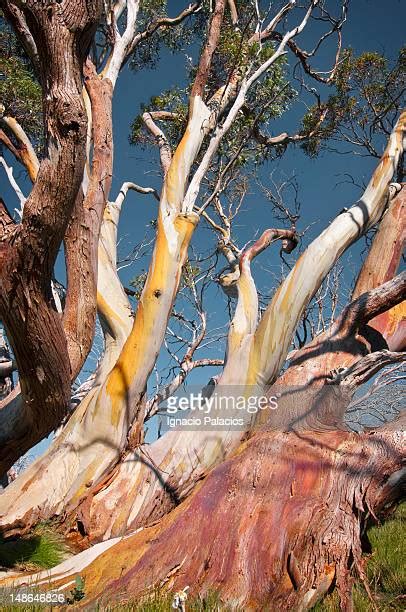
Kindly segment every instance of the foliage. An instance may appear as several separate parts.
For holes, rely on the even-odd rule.
[[[284,150],[283,146],[271,149],[260,142],[256,136],[256,131],[271,121],[280,117],[289,107],[296,94],[287,75],[288,66],[285,57],[281,57],[273,64],[271,69],[249,91],[242,111],[222,141],[217,154],[207,175],[208,184],[214,181],[220,167],[232,162],[232,167],[235,173],[260,164],[270,157],[281,154]],[[207,104],[215,92],[227,82],[232,73],[250,74],[274,53],[274,43],[268,41],[260,45],[252,41],[256,23],[251,7],[241,11],[239,25],[237,29],[231,24],[229,12],[226,12],[218,47],[215,51],[205,93],[205,99]],[[190,65],[191,57],[185,68],[187,75],[187,86],[183,88],[177,87],[152,97],[148,103],[141,105],[140,112],[132,123],[129,140],[132,144],[144,147],[156,144],[154,137],[147,130],[142,119],[142,114],[147,111],[169,111],[175,115],[169,120],[165,119],[156,121],[165,134],[174,151],[186,126],[189,94],[197,69],[197,64]],[[189,31],[197,30],[195,38],[201,39],[205,31],[201,24],[202,16],[206,15],[205,22],[207,27],[207,5],[201,13],[193,17],[194,25]],[[196,161],[196,166],[204,154],[207,146],[205,142]],[[184,49],[190,38],[186,38],[182,40]],[[226,108],[220,124],[228,112]],[[190,52],[195,53],[193,47]]]
[[[31,570],[51,568],[61,562],[67,554],[67,549],[61,536],[54,531],[49,524],[44,523],[38,525],[30,535],[14,540],[4,540],[0,539],[0,566],[17,569]]]
[[[131,280],[129,284],[133,289],[135,293],[134,296],[135,297],[137,301],[141,298],[142,291],[147,277],[147,272],[143,271]]]
[[[4,113],[16,118],[34,142],[38,142],[42,133],[42,99],[41,88],[34,74],[29,60],[23,51],[15,35],[0,12],[0,101],[5,109]]]
[[[179,52],[192,42],[196,34],[200,32],[206,19],[207,7],[203,7],[206,8],[202,12],[192,16],[177,25],[161,29],[159,36],[148,36],[138,44],[130,60],[130,68],[134,71],[142,70],[146,68],[155,68],[159,62],[162,45],[172,52]],[[167,17],[167,4],[166,0],[145,0],[141,4],[137,20],[139,32],[148,31],[152,24],[162,17]]]
[[[336,92],[329,96],[326,102],[312,106],[302,120],[303,132],[309,132],[316,128],[322,111],[327,109],[326,118],[317,130],[315,136],[303,144],[303,148],[308,155],[315,156],[325,146],[328,140],[340,140],[364,149],[366,153],[377,157],[381,156],[374,143],[374,139],[380,135],[388,136],[400,109],[405,102],[406,80],[406,48],[401,48],[397,60],[393,65],[381,54],[374,52],[366,52],[356,57],[350,48],[343,52],[333,83]]]
[[[140,112],[133,121],[129,138],[131,144],[138,144],[144,147],[155,143],[152,137],[145,129],[142,114],[145,112],[151,112],[164,110],[173,113],[173,118],[169,121],[165,121],[165,134],[172,146],[175,147],[179,139],[179,134],[183,133],[186,125],[187,115],[186,92],[183,88],[174,87],[173,89],[164,91],[159,95],[152,97],[148,104],[141,104],[140,108]]]

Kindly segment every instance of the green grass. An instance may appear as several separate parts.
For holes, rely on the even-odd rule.
[[[173,593],[167,593],[156,590],[141,601],[122,604],[115,606],[104,606],[102,602],[98,609],[107,612],[168,612],[173,609],[172,606],[174,595]],[[187,612],[216,612],[221,610],[221,612],[236,611],[236,608],[229,607],[222,604],[219,595],[214,592],[210,592],[203,597],[187,598],[186,607]]]
[[[368,531],[368,537],[372,548],[372,552],[367,561],[366,572],[369,584],[377,606],[380,612],[402,611],[406,609],[406,548],[405,541],[406,529],[406,503],[403,503],[392,516],[387,519],[383,525],[371,527]],[[371,612],[371,603],[362,583],[358,581],[354,586],[353,591],[354,608],[355,612]],[[334,592],[325,597],[323,601],[316,605],[313,610],[319,612],[340,612],[338,593]]]
[[[67,555],[68,551],[61,536],[53,531],[50,525],[46,524],[41,524],[28,536],[13,540],[2,540],[0,537],[0,565],[4,568],[20,570],[27,570],[48,569],[60,563]]]

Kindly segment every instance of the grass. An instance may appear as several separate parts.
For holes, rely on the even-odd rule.
[[[368,537],[372,548],[372,552],[367,562],[366,571],[369,584],[377,606],[380,612],[402,611],[406,610],[406,552],[405,537],[406,515],[406,502],[398,507],[396,511],[383,525],[371,527],[368,531]],[[362,583],[357,581],[353,588],[354,612],[371,612],[371,603]],[[334,591],[312,609],[316,612],[340,612],[338,593]]]
[[[383,525],[371,527],[368,531],[368,536],[372,550],[367,562],[366,571],[371,590],[373,594],[380,612],[400,612],[406,610],[405,592],[406,594],[406,548],[405,541],[406,503],[403,503],[396,511]],[[156,592],[142,602],[136,602],[106,609],[116,612],[169,612],[172,608],[173,595]],[[187,600],[186,607],[187,612],[224,612],[230,609],[222,603],[216,593],[211,593],[203,599],[198,598]],[[354,612],[371,612],[372,608],[370,600],[361,582],[357,581],[353,588]],[[325,598],[313,608],[313,612],[340,612],[340,603],[338,593],[334,591]]]
[[[163,593],[159,591],[154,591],[151,595],[140,602],[130,602],[125,605],[119,605],[111,607],[101,607],[100,610],[112,612],[168,612],[173,609],[172,606],[174,593]],[[197,597],[188,599],[186,603],[186,608],[187,612],[216,612],[221,610],[221,612],[236,612],[236,608],[224,605],[221,601],[219,595],[215,592],[209,592],[203,597]]]
[[[41,569],[48,569],[58,564],[67,556],[68,550],[63,541],[62,537],[53,530],[49,524],[45,523],[40,525],[28,536],[13,540],[4,540],[0,538],[0,567],[9,569],[33,571]]]

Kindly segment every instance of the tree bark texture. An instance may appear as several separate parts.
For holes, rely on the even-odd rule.
[[[65,336],[60,318],[54,306],[51,290],[51,282],[55,260],[71,215],[84,170],[87,120],[82,97],[82,66],[88,50],[88,46],[101,13],[101,2],[67,2],[48,6],[28,1],[22,7],[31,31],[38,43],[48,155],[41,164],[35,184],[25,204],[23,217],[20,225],[8,228],[0,237],[0,314],[10,340],[18,366],[21,388],[26,411],[25,432],[19,432],[15,441],[10,440],[11,447],[19,453],[27,449],[24,439],[26,434],[29,443],[36,442],[58,425],[68,409],[70,394],[71,371]],[[1,469],[8,468],[12,454],[3,445],[1,453],[5,463]],[[7,12],[7,3],[2,3],[2,8]]]

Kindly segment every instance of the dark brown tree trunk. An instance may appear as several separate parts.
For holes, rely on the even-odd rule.
[[[51,290],[51,282],[55,260],[69,221],[84,171],[87,122],[82,95],[82,68],[93,32],[101,13],[102,3],[82,1],[47,5],[26,1],[22,9],[31,34],[37,43],[43,98],[48,156],[41,164],[35,184],[25,206],[21,225],[1,227],[0,244],[0,316],[4,324],[17,361],[24,406],[27,417],[0,451],[0,473],[6,471],[19,456],[59,425],[69,406],[71,374],[71,366],[61,319],[54,306]],[[15,3],[1,2],[6,15],[10,14]]]

